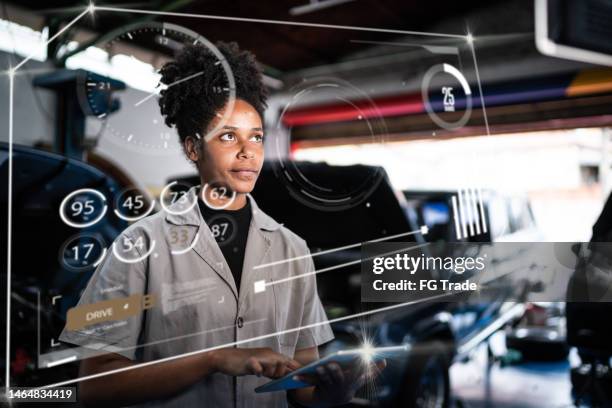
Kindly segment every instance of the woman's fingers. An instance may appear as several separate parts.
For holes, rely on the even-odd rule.
[[[356,364],[351,365],[350,367],[343,370],[344,377],[346,382],[353,384],[362,383],[368,379],[372,380],[376,378],[379,374],[386,366],[386,362],[384,359],[366,364],[360,362]]]
[[[299,381],[312,385],[316,385],[320,383],[318,376],[314,375],[297,375],[293,377],[294,381]]]
[[[269,349],[261,348],[263,349],[251,349],[252,354],[246,361],[246,374],[254,374],[260,376],[262,375],[271,378],[278,378],[283,376],[292,371],[301,367],[301,364],[295,360],[279,353],[277,353]]]
[[[362,374],[350,381],[347,381],[347,387],[351,389],[354,392],[362,387],[365,383],[367,379],[367,375],[366,374]]]
[[[345,384],[358,388],[362,386],[366,381],[375,379],[386,366],[386,362],[384,359],[368,364],[370,365],[354,364],[347,368],[341,367],[338,363],[332,362],[316,369],[316,374],[312,375],[295,375],[293,380],[305,382],[312,385],[328,385],[341,386]]]
[[[346,373],[345,377],[347,378],[347,382],[352,383],[356,382],[360,376],[364,374],[366,372],[367,368],[363,363],[359,362],[351,365]]]
[[[263,366],[261,364],[258,360],[258,359],[254,357],[251,357],[247,359],[246,368],[247,366],[247,371],[255,375],[260,376],[263,374],[264,370]]]
[[[344,384],[346,378],[339,364],[333,362],[328,364],[325,367],[328,373],[328,374],[334,383],[339,384]]]
[[[370,369],[368,370],[370,379],[374,379],[378,377],[383,369],[387,366],[386,360],[384,359],[379,361],[378,361],[370,366]]]
[[[265,359],[260,360],[260,361],[263,365],[264,369],[264,376],[271,378],[275,378],[278,365],[279,361],[274,359],[269,360]]]
[[[269,358],[263,358],[258,361],[263,365],[263,374],[268,377],[273,378],[277,378],[281,377],[285,375],[289,372],[300,367],[300,365],[298,362],[280,355],[276,355]]]
[[[321,366],[320,366],[316,368],[316,373],[320,381],[320,383],[329,385],[333,383],[333,381],[331,375],[329,374],[327,369]]]
[[[275,378],[279,378],[283,376],[285,374],[286,370],[286,363],[281,360],[277,360],[276,363],[274,372],[273,377]]]
[[[315,374],[297,375],[292,378],[297,381],[301,381],[313,385],[336,385],[340,386],[347,380],[341,368],[337,363],[331,363],[325,366],[318,366]]]
[[[367,380],[373,381],[378,377],[380,373],[386,366],[386,362],[384,359],[379,361],[370,363],[366,366],[362,366],[359,370],[355,370],[352,374],[356,382],[360,382],[363,384]]]
[[[293,359],[289,359],[287,362],[287,367],[292,371],[297,369],[301,367],[302,366],[300,363]]]

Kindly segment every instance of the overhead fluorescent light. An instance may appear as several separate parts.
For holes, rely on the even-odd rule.
[[[350,2],[355,0],[310,0],[309,4],[294,7],[289,10],[290,15],[296,16],[297,15],[301,15],[327,8]]]
[[[283,88],[285,84],[281,80],[271,77],[267,75],[263,74],[262,76],[264,85],[268,86],[270,88],[275,90],[279,90]]]
[[[4,19],[0,19],[0,51],[11,53],[39,61],[45,61],[47,58],[47,51],[46,42],[48,39],[49,29],[46,27],[41,31],[34,30],[27,26],[23,25]]]

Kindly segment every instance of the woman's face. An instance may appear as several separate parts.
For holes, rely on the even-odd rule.
[[[201,151],[194,151],[194,145],[187,145],[187,151],[190,158],[196,161],[202,181],[211,185],[221,185],[240,195],[250,193],[253,189],[263,164],[264,157],[262,120],[259,114],[252,105],[242,99],[237,99],[226,123],[212,134],[209,141],[205,142]],[[207,132],[217,127],[224,112],[223,108],[216,116],[208,127]]]

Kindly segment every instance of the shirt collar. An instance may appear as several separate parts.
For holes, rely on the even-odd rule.
[[[187,199],[189,203],[194,203],[187,211],[180,213],[183,209],[180,203],[173,203],[167,208],[165,217],[166,221],[175,225],[190,225],[199,227],[203,220],[197,201],[199,198],[197,192],[201,187],[198,185],[190,188],[187,193]],[[251,204],[252,217],[252,221],[257,228],[268,231],[277,231],[282,225],[278,223],[259,208],[251,194],[246,194]]]

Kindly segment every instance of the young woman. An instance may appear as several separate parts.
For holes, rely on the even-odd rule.
[[[236,98],[230,111],[226,93],[214,91],[228,85],[214,55],[202,45],[190,45],[162,68],[162,82],[168,84],[194,76],[162,91],[159,103],[167,125],[176,127],[187,157],[197,168],[201,183],[167,209],[131,225],[117,240],[113,252],[100,264],[85,290],[77,307],[87,307],[114,299],[122,305],[129,296],[146,295],[148,305],[139,313],[131,314],[120,324],[99,323],[76,330],[64,330],[59,340],[108,352],[82,361],[80,375],[93,377],[80,383],[80,397],[90,405],[111,406],[146,403],[150,406],[286,407],[288,399],[301,406],[330,406],[348,402],[363,383],[365,372],[372,367],[357,365],[346,371],[334,362],[319,370],[316,376],[303,379],[313,386],[287,392],[254,393],[256,387],[319,358],[317,347],[334,338],[317,293],[315,276],[306,273],[315,269],[305,242],[263,212],[249,194],[253,189],[264,160],[262,120],[267,96],[253,54],[240,50],[236,44],[219,43],[218,48],[231,68],[235,81]],[[261,284],[292,276],[297,278],[269,286]],[[291,258],[295,260],[266,267],[255,266]],[[115,370],[113,375],[94,376]],[[117,257],[117,248],[127,253]],[[143,367],[130,367],[156,361]]]

